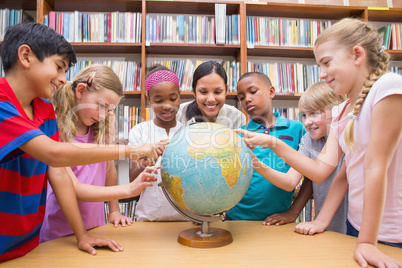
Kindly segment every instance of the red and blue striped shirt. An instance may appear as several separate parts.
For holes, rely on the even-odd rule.
[[[19,147],[31,139],[39,135],[46,135],[54,140],[58,141],[59,135],[53,107],[50,102],[40,98],[35,98],[32,103],[34,114],[34,120],[29,119],[5,78],[0,78],[0,219],[0,262],[25,255],[39,244],[39,232],[44,218],[47,186],[48,165],[21,151]]]

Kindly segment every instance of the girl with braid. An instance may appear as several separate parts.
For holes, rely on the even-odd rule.
[[[316,60],[320,68],[320,78],[326,81],[336,94],[348,96],[348,100],[333,108],[331,130],[326,144],[315,161],[297,152],[279,140],[267,135],[239,130],[237,131],[245,135],[244,140],[251,148],[258,145],[271,148],[275,153],[295,169],[313,181],[326,177],[333,171],[344,153],[347,177],[334,180],[321,212],[313,222],[296,225],[295,231],[302,234],[311,234],[323,232],[333,216],[344,195],[348,191],[349,203],[347,221],[347,234],[358,237],[353,257],[363,267],[370,265],[381,267],[402,267],[402,264],[382,253],[377,247],[378,242],[402,248],[402,146],[401,142],[402,128],[402,76],[388,72],[389,54],[384,51],[381,38],[376,29],[366,22],[360,20],[347,18],[338,22],[324,31],[316,40],[314,51]]]

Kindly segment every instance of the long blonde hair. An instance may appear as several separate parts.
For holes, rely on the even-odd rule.
[[[302,95],[299,100],[298,106],[300,111],[310,111],[308,112],[318,111],[331,110],[335,106],[340,104],[347,99],[344,95],[339,95],[335,94],[333,90],[329,86],[326,82],[317,82],[310,86]]]
[[[317,38],[315,44],[316,47],[327,41],[332,40],[352,50],[354,46],[358,45],[364,48],[370,73],[368,77],[364,83],[356,101],[354,105],[353,115],[357,117],[363,103],[373,84],[384,74],[388,72],[389,62],[389,54],[382,49],[382,39],[377,30],[373,26],[366,22],[359,19],[346,18],[339,21],[325,30]],[[354,131],[354,117],[348,123],[345,129],[345,142],[351,152],[353,152],[353,147],[355,146]]]
[[[59,129],[59,134],[62,141],[71,142],[76,134],[75,122],[78,120],[77,115],[75,91],[78,85],[82,83],[86,85],[89,91],[101,91],[105,89],[114,91],[119,96],[123,97],[123,88],[119,78],[112,69],[104,65],[98,64],[93,64],[81,70],[75,77],[73,81],[69,81],[64,85],[57,89],[52,98],[51,101],[55,108],[55,112],[57,117],[57,122]],[[94,143],[100,144],[113,143],[115,131],[114,126],[114,113],[110,112],[105,119],[96,123],[91,126],[94,134]],[[91,84],[87,84],[89,76],[93,76],[93,80]]]

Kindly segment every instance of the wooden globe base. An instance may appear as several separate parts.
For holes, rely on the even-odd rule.
[[[220,247],[228,245],[234,241],[230,232],[226,230],[218,228],[210,228],[209,231],[213,233],[211,236],[203,237],[198,234],[201,229],[199,228],[191,228],[193,229],[188,229],[181,232],[178,236],[177,240],[181,245],[197,248],[211,248]]]

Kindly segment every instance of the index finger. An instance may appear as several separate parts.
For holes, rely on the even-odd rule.
[[[251,133],[253,133],[244,129],[238,128],[240,129],[235,129],[234,132],[236,132],[236,133],[244,135],[244,137],[245,137],[249,138]]]

